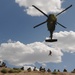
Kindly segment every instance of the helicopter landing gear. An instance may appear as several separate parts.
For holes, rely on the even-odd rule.
[[[46,39],[45,42],[56,42],[58,40],[56,39]]]
[[[53,35],[53,32],[50,32],[50,39],[46,39],[45,42],[56,42],[58,40],[56,39],[52,39]]]

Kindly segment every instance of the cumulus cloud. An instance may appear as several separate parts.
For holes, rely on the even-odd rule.
[[[39,8],[44,12],[47,14],[50,13],[56,13],[61,11],[62,10],[61,5],[63,1],[61,0],[15,0],[16,3],[18,3],[20,7],[24,7],[24,11],[29,15],[34,16],[38,16],[43,15],[41,13],[31,6],[34,5],[35,5]],[[34,13],[34,11],[35,11],[35,12]]]
[[[50,62],[58,63],[63,61],[62,60],[63,52],[61,51],[73,53],[75,52],[75,32],[71,31],[67,32],[69,31],[63,31],[65,32],[60,31],[59,33],[54,33],[54,38],[57,38],[58,40],[56,43],[52,42],[54,43],[40,42],[36,42],[28,44],[21,43],[20,41],[14,41],[10,40],[6,43],[1,43],[0,46],[0,60],[5,60],[9,62],[9,63],[13,65],[20,66],[31,64],[35,64],[35,62],[37,62],[43,64]],[[52,56],[50,56],[48,55],[50,50],[52,51]]]
[[[46,45],[42,42],[36,42],[28,44],[26,44],[26,45],[20,42],[19,41],[15,42],[9,40],[7,43],[2,43],[0,46],[0,58],[1,60],[5,60],[14,65],[18,66],[22,66],[26,64],[34,64],[36,62],[42,63],[53,62],[57,62],[55,63],[61,62],[61,58],[62,54],[60,50],[61,49],[52,48]],[[52,56],[48,56],[50,50],[52,50]]]
[[[57,32],[53,34],[55,39],[56,37],[58,40],[58,42],[50,44],[48,43],[46,44],[51,45],[54,47],[57,47],[61,49],[63,50],[61,51],[73,53],[75,52],[75,32],[73,31],[68,31],[70,32],[66,31],[59,31],[61,32]]]
[[[28,70],[26,69],[31,68],[32,71],[34,68],[33,66],[24,66],[24,70]],[[39,69],[37,68],[35,69],[39,71]]]
[[[73,53],[74,51],[75,53],[75,32],[73,31],[68,31],[70,32],[66,31],[63,31],[65,32],[60,31],[59,33],[55,33],[54,36],[56,38],[58,38],[57,46],[63,50],[64,51]]]

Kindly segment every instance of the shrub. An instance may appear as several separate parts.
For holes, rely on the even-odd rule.
[[[1,70],[2,73],[7,73],[8,71],[8,70],[4,68],[4,69]]]
[[[14,73],[18,73],[22,71],[20,70],[14,70]]]
[[[22,71],[19,69],[17,70],[11,69],[7,72],[12,73],[18,73]]]
[[[33,71],[37,71],[36,68],[37,67],[34,67]]]
[[[50,68],[49,70],[48,68],[47,72],[51,72]]]
[[[45,68],[43,68],[42,67],[41,72],[46,72]]]
[[[63,72],[67,72],[66,68],[65,70],[64,68]]]
[[[4,62],[2,62],[2,67],[6,67],[6,63]]]
[[[58,71],[59,72],[60,72],[59,68]]]
[[[54,71],[53,70],[52,74],[57,74],[57,72],[55,68]]]
[[[15,70],[20,70],[20,68],[12,68]]]
[[[15,70],[11,69],[7,72],[12,73],[14,73],[14,71]]]
[[[40,66],[39,71],[41,71],[42,67],[43,66]]]
[[[43,69],[42,66],[40,66],[39,71],[44,72],[46,71],[44,67]]]
[[[75,73],[75,68],[74,70],[70,73]]]
[[[29,72],[31,72],[31,68],[30,67],[26,70]]]
[[[24,70],[24,67],[21,67],[21,70]]]

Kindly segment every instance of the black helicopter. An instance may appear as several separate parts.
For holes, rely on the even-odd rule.
[[[49,42],[54,42],[58,40],[56,39],[52,39],[54,30],[55,30],[55,28],[56,24],[57,24],[63,27],[63,28],[67,28],[61,24],[58,22],[57,23],[57,18],[56,17],[71,7],[73,6],[71,5],[67,7],[67,8],[63,10],[59,13],[55,15],[53,14],[48,15],[46,14],[41,10],[34,5],[32,5],[32,6],[42,13],[44,15],[47,17],[47,20],[33,27],[34,28],[35,28],[45,23],[47,23],[47,27],[49,32],[50,32],[50,37],[51,39],[47,39],[44,41]]]

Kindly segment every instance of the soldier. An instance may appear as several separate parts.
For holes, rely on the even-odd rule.
[[[49,55],[52,55],[52,51],[51,52],[50,50]]]

